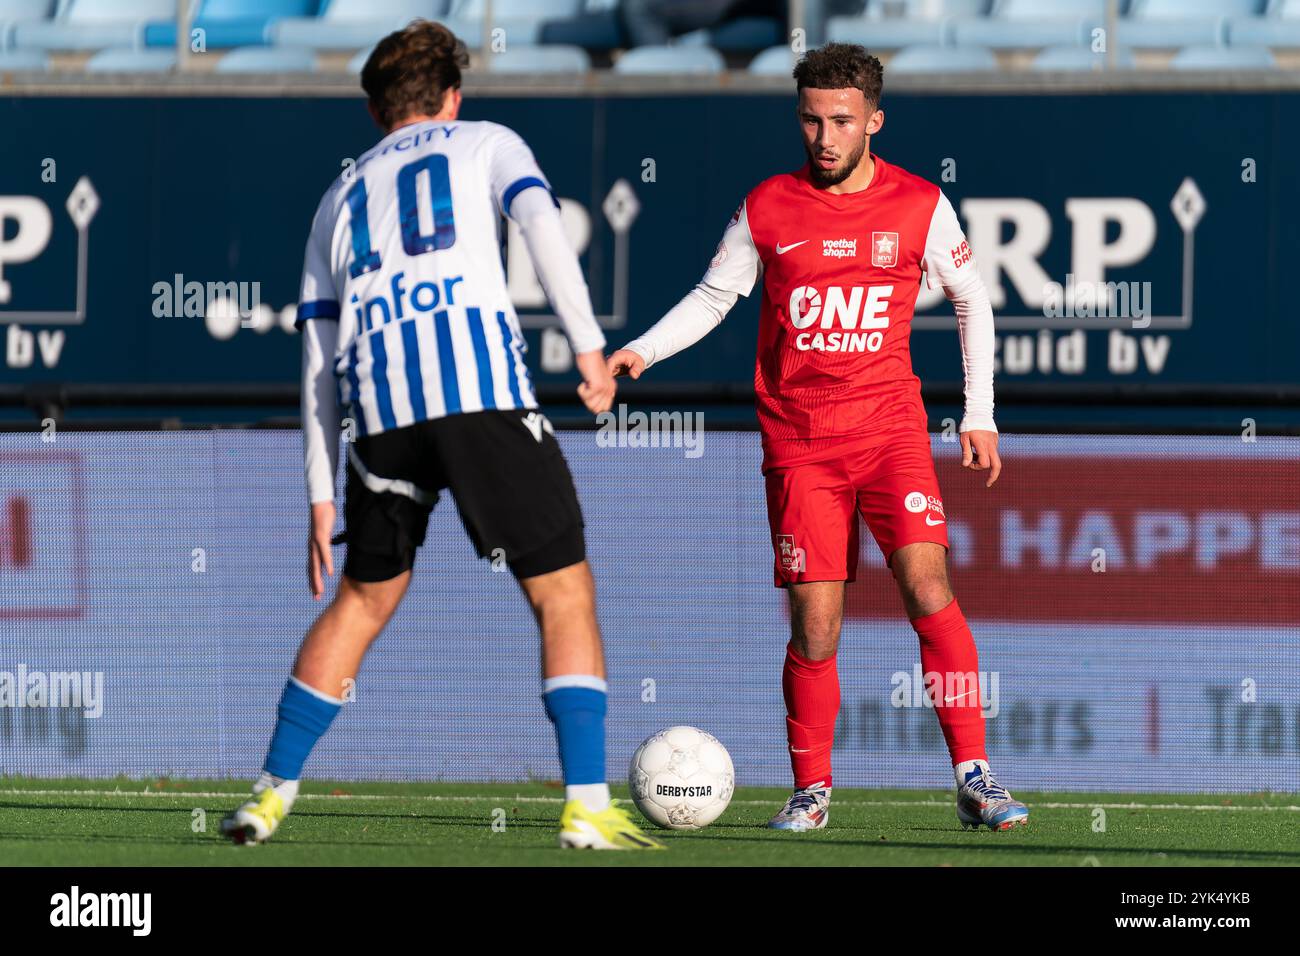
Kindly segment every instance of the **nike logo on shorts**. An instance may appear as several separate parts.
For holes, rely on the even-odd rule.
[[[927,514],[925,519],[928,526],[935,526],[940,525],[945,523],[944,519],[934,520],[931,515]]]

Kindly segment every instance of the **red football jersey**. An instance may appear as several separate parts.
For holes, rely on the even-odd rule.
[[[763,285],[755,374],[756,403],[768,463],[806,453],[825,440],[888,440],[891,436],[928,427],[918,379],[912,369],[909,346],[911,321],[923,271],[951,297],[979,281],[972,255],[953,208],[938,186],[871,155],[876,167],[868,188],[852,194],[832,194],[813,185],[807,168],[769,178],[753,189],[733,216],[703,282],[747,296],[761,274]]]

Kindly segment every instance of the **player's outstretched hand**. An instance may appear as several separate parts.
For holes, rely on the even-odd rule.
[[[310,591],[315,599],[319,601],[322,597],[324,589],[322,574],[322,566],[331,578],[334,572],[330,542],[336,517],[335,505],[331,500],[312,503],[308,547],[307,574]]]
[[[960,438],[963,456],[962,466],[976,471],[989,469],[990,473],[985,487],[991,487],[999,477],[1001,469],[1001,463],[997,448],[998,444],[998,433],[984,430],[972,430],[961,433]]]
[[[611,375],[618,377],[626,375],[637,380],[645,370],[645,361],[637,352],[627,349],[619,349],[608,358],[608,368]]]
[[[577,367],[583,379],[577,390],[580,397],[589,411],[594,414],[599,414],[609,411],[612,406],[617,387],[616,383],[607,366],[602,350],[594,350],[576,355]]]

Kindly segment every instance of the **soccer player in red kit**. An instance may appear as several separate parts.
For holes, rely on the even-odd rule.
[[[993,413],[993,313],[953,207],[937,186],[871,154],[869,138],[883,126],[881,63],[859,45],[831,44],[808,54],[796,67],[798,118],[809,163],[795,172],[774,176],[755,186],[733,216],[703,280],[652,328],[608,359],[612,373],[637,378],[650,366],[699,341],[763,277],[755,385],[777,585],[788,590],[793,628],[782,679],[795,792],[768,826],[797,832],[826,826],[831,792],[831,752],[840,699],[836,660],[846,583],[855,579],[858,549],[857,514],[862,515],[891,568],[919,643],[922,669],[944,678],[927,686],[955,769],[958,819],[965,825],[1005,829],[1027,822],[1028,810],[996,782],[989,769],[980,699],[976,645],[947,580],[946,516],[932,462],[926,416],[907,341],[922,274],[943,287],[957,314],[965,378],[965,413],[959,427],[964,467],[987,472],[990,487],[1001,471]]]

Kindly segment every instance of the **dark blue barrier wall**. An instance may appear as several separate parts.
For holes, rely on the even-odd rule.
[[[1300,150],[1300,103],[1288,94],[1112,94],[885,98],[886,125],[872,145],[882,157],[942,184],[968,227],[977,256],[988,262],[1018,235],[1035,247],[997,276],[1000,382],[1162,383],[1192,386],[1300,382],[1300,333],[1287,292],[1297,244],[1296,190],[1288,158]],[[238,320],[157,316],[159,282],[257,282],[260,301],[278,311],[294,303],[304,239],[316,201],[348,157],[356,157],[378,138],[359,99],[11,97],[0,102],[4,147],[0,154],[0,330],[4,335],[3,382],[293,383],[298,371],[297,340],[269,314],[240,329]],[[626,321],[607,333],[615,346],[651,324],[700,277],[731,212],[753,184],[802,162],[791,96],[701,96],[467,100],[463,116],[506,123],[528,139],[557,192],[589,215],[592,236],[583,258],[598,313]],[[1085,321],[1043,318],[1042,285],[1088,269],[1100,257],[1114,260],[1101,275],[1110,282],[1149,284],[1151,327],[1114,319],[1069,338]],[[749,383],[758,296],[743,302],[718,332],[657,372],[660,382]],[[957,384],[961,371],[949,307],[941,301],[925,312],[948,322],[920,323],[912,341],[917,370],[928,382]],[[78,316],[78,230],[64,205],[84,176],[99,199],[85,233],[85,310]],[[641,207],[621,252],[600,206],[618,180],[627,180]],[[533,327],[531,361],[542,382],[572,378],[541,345],[542,329]],[[628,264],[626,308],[614,296],[618,256]],[[1204,206],[1180,224],[1170,204],[1181,187],[1183,207]],[[527,326],[550,309],[520,304]],[[48,240],[41,244],[40,205],[50,212]],[[1134,245],[1120,265],[1116,242]]]

